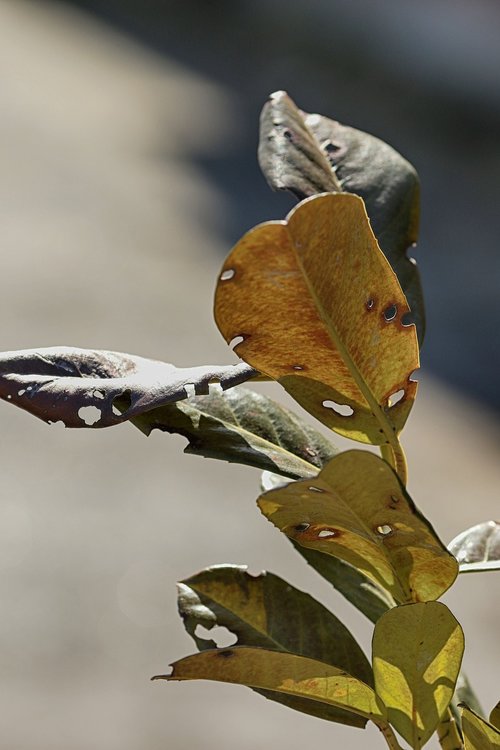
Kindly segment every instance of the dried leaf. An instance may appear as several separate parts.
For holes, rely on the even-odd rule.
[[[460,625],[446,606],[438,602],[426,602],[397,607],[384,614],[376,624],[373,639],[373,664],[376,692],[387,708],[389,721],[410,745],[414,750],[420,750],[436,729],[451,700],[459,671],[464,648],[464,637]]]
[[[192,393],[207,394],[211,383],[219,383],[221,388],[230,388],[257,375],[253,369],[243,364],[227,366],[208,366],[180,369],[169,364],[123,353],[62,347],[34,349],[0,353],[0,398],[16,405],[48,423],[61,421],[68,427],[105,427],[121,423],[164,404],[186,398]],[[119,401],[122,412],[116,408]]]
[[[449,543],[448,550],[458,559],[460,572],[480,572],[500,569],[500,523],[492,520],[478,524],[462,532]]]
[[[190,440],[185,452],[254,466],[274,471],[291,478],[316,476],[318,470],[338,451],[323,436],[292,412],[263,395],[241,388],[233,388],[226,392],[215,391],[206,396],[194,397],[166,405],[158,409],[146,412],[131,421],[147,435],[154,429],[180,434]]]
[[[179,610],[187,630],[201,650],[216,647],[216,642],[197,634],[198,625],[203,626],[208,631],[218,627],[224,627],[237,636],[237,645],[259,647],[292,653],[316,659],[344,670],[369,685],[373,684],[371,667],[359,646],[349,631],[334,615],[308,595],[294,588],[280,578],[270,573],[262,573],[256,576],[250,575],[244,566],[221,565],[209,568],[179,584]],[[350,712],[310,700],[264,691],[265,697],[321,718],[359,727],[365,727],[366,719]]]
[[[500,731],[494,726],[487,722],[464,704],[462,707],[462,727],[464,736],[465,750],[500,750]]]
[[[416,323],[419,341],[423,342],[425,323],[424,302],[419,272],[414,260],[407,257],[406,250],[417,242],[419,217],[419,181],[415,168],[390,146],[373,136],[320,115],[301,112],[286,92],[280,91],[271,95],[262,112],[260,129],[259,164],[272,189],[289,190],[300,200],[319,193],[344,191],[358,195],[364,200],[373,230],[381,248],[396,273],[410,305],[412,320]]]
[[[263,494],[258,501],[260,509],[273,524],[301,546],[342,559],[384,588],[399,602],[434,600],[446,591],[456,578],[458,570],[457,562],[441,543],[431,526],[419,513],[395,474],[384,460],[366,451],[355,450],[342,453],[332,459],[314,480],[301,480]]]
[[[207,650],[180,660],[171,665],[173,670],[171,675],[160,675],[152,679],[163,679],[168,681],[202,679],[243,685],[286,695],[324,703],[328,705],[354,712],[367,719],[383,721],[385,717],[385,709],[379,701],[371,687],[336,667],[302,656],[259,648],[235,647],[227,649]]]
[[[253,229],[240,240],[225,262],[216,290],[215,315],[220,331],[242,359],[282,384],[300,404],[329,427],[350,438],[378,445],[393,443],[404,425],[414,400],[417,386],[410,376],[420,366],[415,326],[402,323],[409,306],[392,270],[378,247],[361,199],[349,194],[327,194],[308,199],[295,208],[284,222],[267,222]]]

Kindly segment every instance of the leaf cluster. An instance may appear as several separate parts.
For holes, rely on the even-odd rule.
[[[444,750],[489,750],[500,747],[499,707],[486,721],[466,677],[460,670],[465,641],[458,621],[439,599],[460,573],[500,568],[500,525],[490,520],[464,532],[446,548],[407,492],[407,464],[400,437],[417,395],[416,372],[425,328],[424,304],[417,265],[406,253],[418,238],[419,184],[415,170],[403,157],[379,139],[319,115],[301,112],[284,91],[272,95],[262,111],[258,162],[273,189],[288,190],[300,201],[285,219],[254,226],[232,249],[221,269],[216,286],[214,314],[220,332],[242,361],[234,365],[185,368],[122,353],[58,347],[0,354],[0,396],[49,423],[61,421],[68,427],[107,427],[129,421],[147,436],[155,429],[185,436],[189,453],[250,465],[263,471],[258,508],[322,577],[374,624],[371,659],[366,656],[346,626],[320,603],[268,571],[252,577],[244,566],[217,565],[179,583],[178,611],[199,652],[172,664],[172,672],[154,679],[177,680],[205,679],[247,685],[269,699],[312,716],[358,728],[374,721],[390,749],[401,748],[395,732],[416,750],[424,746],[435,731]],[[289,410],[241,384],[261,379],[276,380],[309,414],[335,433],[380,450],[380,455],[357,448],[340,453],[324,434]],[[224,627],[237,639],[233,646],[218,648],[214,633]]]

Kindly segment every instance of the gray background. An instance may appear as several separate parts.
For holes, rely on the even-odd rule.
[[[253,26],[235,22],[236,7],[250,23],[261,18],[295,32],[301,21],[280,12],[280,4],[253,3],[212,4],[234,31],[202,14],[202,3],[166,3],[156,25],[170,34],[172,50],[130,20],[128,26],[114,14],[91,16],[64,3],[0,1],[0,200],[2,348],[6,350],[60,344],[121,350],[171,361],[178,365],[234,361],[211,320],[213,284],[223,257],[240,233],[257,221],[282,215],[291,201],[269,193],[255,166],[256,120],[262,102],[272,88],[287,87],[302,105],[375,132],[400,147],[407,127],[412,96],[394,95],[394,111],[377,106],[379,89],[369,85],[376,63],[352,70],[350,86],[336,78],[335,92],[282,46],[275,58],[263,55],[258,41],[242,46]],[[174,582],[215,562],[247,563],[254,572],[266,568],[315,594],[349,623],[368,649],[371,627],[308,568],[256,509],[258,472],[182,455],[183,439],[156,434],[146,439],[129,425],[102,431],[64,431],[1,403],[0,599],[3,615],[0,621],[0,746],[14,750],[156,750],[301,748],[310,741],[354,749],[383,744],[372,728],[365,734],[293,713],[242,688],[206,683],[177,684],[151,683],[149,677],[194,650],[176,614]],[[420,140],[404,150],[422,172],[425,201],[420,256],[431,317],[418,401],[404,435],[414,499],[446,542],[465,527],[497,515],[499,429],[490,404],[497,384],[483,365],[495,365],[496,341],[491,335],[498,318],[494,246],[499,152],[492,135],[500,110],[497,89],[487,75],[490,3],[475,2],[485,35],[465,54],[471,79],[459,70],[462,86],[444,85],[453,43],[432,57],[433,24],[427,30],[427,53],[407,60],[400,52],[398,74],[435,97],[420,102],[421,112],[453,121],[457,141],[472,131],[455,119],[457,101],[470,101],[470,112],[482,112],[483,134],[466,150],[440,132],[429,132],[433,158],[450,157],[436,184],[431,158]],[[466,667],[487,710],[498,700],[498,578],[494,574],[463,577],[445,598],[463,624],[468,639]],[[353,3],[364,23],[349,22],[385,58],[400,35],[390,30],[388,10],[363,17],[363,3]],[[429,373],[435,373],[481,384],[472,391],[483,403],[469,400]],[[452,19],[473,38],[470,5],[460,2]],[[332,46],[343,39],[342,58],[355,59],[344,27],[331,24]],[[370,90],[372,98],[364,119],[349,116],[349,107]],[[405,51],[420,32],[416,21],[406,21]],[[253,58],[271,59],[271,71],[252,71]],[[303,16],[325,36],[325,27],[313,20],[318,2]],[[247,80],[247,92],[234,86],[236,72]],[[226,55],[225,76],[217,72],[216,58]],[[350,18],[346,4],[338,3],[338,18]],[[187,58],[189,49],[198,49],[198,64]],[[287,8],[304,13],[304,3],[291,3]],[[266,390],[288,404],[279,388]],[[299,94],[288,82],[295,70]],[[209,36],[208,18],[220,35]],[[444,11],[449,3],[426,5]],[[469,199],[480,208],[469,212]]]

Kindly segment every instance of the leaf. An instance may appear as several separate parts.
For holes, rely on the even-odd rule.
[[[171,675],[158,675],[152,679],[164,679],[168,681],[202,679],[244,685],[281,694],[324,703],[328,705],[354,712],[367,719],[383,721],[385,717],[385,710],[378,700],[372,688],[336,667],[302,656],[259,648],[235,647],[236,648],[207,650],[180,660],[171,665],[173,670]]]
[[[256,576],[250,575],[244,566],[221,565],[209,568],[179,584],[179,609],[186,629],[201,650],[216,647],[215,641],[196,635],[199,624],[208,630],[220,626],[237,635],[237,644],[241,646],[253,646],[288,652],[316,659],[342,669],[369,685],[373,684],[371,667],[359,646],[347,628],[332,614],[310,596],[296,589],[277,576],[264,572]],[[263,691],[266,697],[283,703],[291,708],[309,713],[318,717],[363,728],[367,722],[364,718],[345,710],[308,700]]]
[[[410,745],[416,750],[423,747],[435,730],[444,715],[452,697],[462,658],[464,646],[463,632],[458,622],[446,606],[439,602],[425,602],[397,607],[384,614],[376,624],[373,639],[373,664],[376,692],[387,708],[389,721]]]
[[[462,708],[462,727],[464,736],[465,750],[498,750],[500,747],[500,731],[483,719],[473,711],[464,705]]]
[[[207,366],[179,369],[170,364],[123,353],[65,347],[33,349],[0,353],[0,396],[50,424],[60,420],[68,427],[106,427],[123,422],[167,403],[187,398],[190,393],[207,394],[211,383],[219,383],[221,388],[230,388],[256,375],[253,369],[244,364],[225,366]],[[121,404],[121,414],[116,405],[117,401]]]
[[[500,730],[500,700],[492,710],[489,717],[489,722],[498,730]]]
[[[399,602],[432,600],[439,597],[455,580],[458,570],[457,562],[441,543],[429,523],[421,516],[396,476],[386,462],[372,453],[355,449],[340,454],[332,459],[314,480],[301,480],[263,494],[258,501],[260,509],[273,524],[301,546],[342,559],[384,588]]]
[[[344,125],[321,115],[303,113],[283,90],[271,95],[261,114],[259,161],[262,170],[272,189],[289,190],[300,200],[319,193],[344,191],[358,195],[364,200],[372,228],[381,248],[398,277],[411,309],[412,320],[416,323],[420,344],[422,344],[425,330],[425,311],[419,271],[414,260],[407,257],[406,250],[416,243],[418,234],[420,192],[418,176],[413,166],[391,147],[374,136]]]
[[[283,222],[266,222],[249,231],[228,256],[218,282],[215,301],[215,320],[227,342],[240,341],[233,346],[239,357],[281,384],[306,410],[337,432],[353,439],[378,445],[395,442],[395,434],[402,430],[414,400],[417,386],[410,376],[419,365],[418,345],[414,326],[402,324],[408,307],[398,282],[377,244],[361,199],[349,194],[325,194],[308,199],[297,206]],[[390,398],[396,394],[402,397],[393,405]]]
[[[474,526],[462,532],[449,543],[448,549],[458,560],[460,573],[473,572],[480,572],[500,569],[500,523],[492,520]]]
[[[185,452],[251,465],[274,471],[291,478],[313,476],[338,451],[323,436],[292,412],[263,395],[241,388],[234,388],[224,393],[215,391],[206,396],[193,397],[146,412],[133,419],[133,423],[148,435],[154,429],[180,434],[190,440]]]
[[[352,566],[340,559],[306,547],[302,546],[292,539],[289,539],[296,550],[306,561],[312,567],[355,607],[375,623],[382,614],[395,605],[394,599],[382,588],[367,578]],[[265,492],[280,487],[286,486],[287,480],[279,475],[264,470],[261,479],[261,491]]]

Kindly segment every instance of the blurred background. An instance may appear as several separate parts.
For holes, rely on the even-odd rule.
[[[500,5],[494,0],[437,0],[421,3],[392,0],[213,0],[91,0],[76,2],[0,0],[0,201],[2,350],[62,344],[127,351],[184,365],[234,361],[210,317],[214,280],[226,253],[243,232],[260,221],[282,217],[294,203],[290,196],[270,192],[256,164],[259,111],[271,91],[285,88],[300,107],[371,132],[392,144],[416,166],[422,181],[422,232],[415,254],[421,268],[428,316],[419,398],[403,438],[410,465],[411,493],[446,542],[465,527],[498,515],[499,444],[499,252]],[[305,742],[330,742],[355,750],[381,742],[372,731],[349,730],[294,713],[241,688],[207,683],[177,684],[149,683],[149,677],[194,649],[176,614],[174,582],[216,562],[247,563],[253,571],[267,568],[314,594],[347,622],[368,649],[371,627],[309,570],[256,510],[258,472],[182,455],[184,439],[157,434],[146,439],[129,425],[101,431],[63,431],[1,403],[0,603],[4,614],[0,621],[0,745],[11,750],[157,750],[302,748]],[[463,624],[468,640],[465,666],[487,711],[497,700],[499,578],[487,574],[463,577],[445,599]],[[287,404],[285,394],[268,386],[266,391]]]

